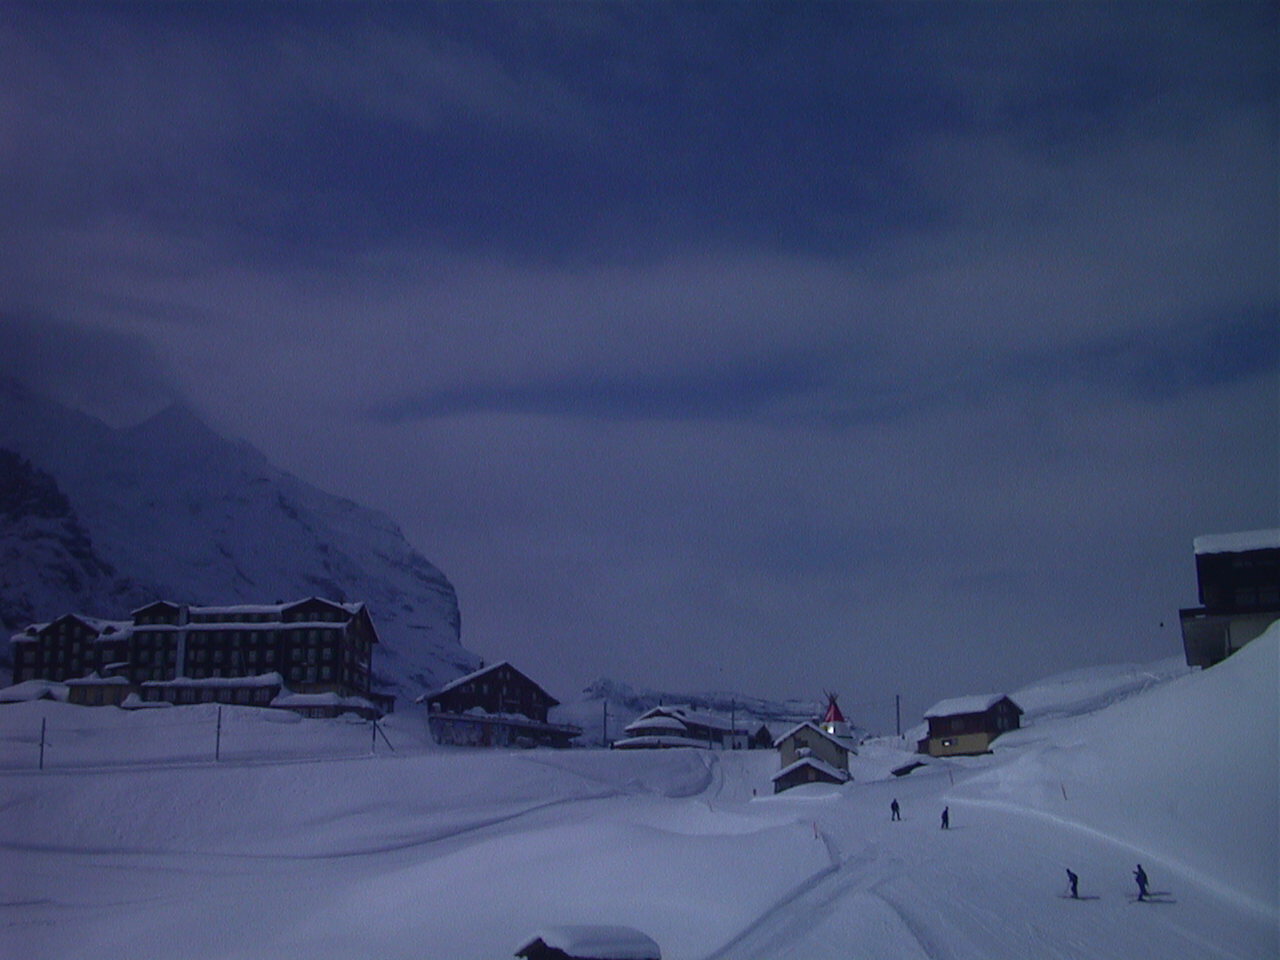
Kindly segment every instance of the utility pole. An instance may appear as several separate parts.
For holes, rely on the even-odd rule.
[[[45,741],[46,733],[47,717],[42,719],[39,758],[39,769],[43,771],[44,767]]]
[[[900,697],[900,694],[895,694],[895,724],[897,736],[901,737]]]
[[[607,697],[602,699],[602,747],[608,748],[607,722],[608,724],[608,703]]]
[[[217,707],[217,716],[215,742],[215,762],[220,761],[220,743],[222,719],[222,706]]]

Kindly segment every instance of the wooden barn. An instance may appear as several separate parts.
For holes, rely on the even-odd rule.
[[[929,728],[927,736],[917,743],[918,752],[935,756],[975,755],[989,752],[991,743],[1003,733],[1020,728],[1022,709],[1005,694],[989,694],[946,699],[934,705],[925,715]]]

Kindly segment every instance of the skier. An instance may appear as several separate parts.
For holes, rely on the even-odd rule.
[[[949,829],[949,807],[945,807],[941,815],[941,829],[945,830]]]
[[[1134,872],[1134,877],[1139,889],[1138,900],[1143,902],[1147,895],[1148,878],[1140,862]]]
[[[898,800],[894,798],[891,803],[891,821],[901,821],[900,812],[900,808]]]
[[[1067,868],[1066,872],[1069,880],[1071,893],[1070,894],[1071,898],[1075,899],[1079,899],[1078,892],[1078,875],[1069,868]]]

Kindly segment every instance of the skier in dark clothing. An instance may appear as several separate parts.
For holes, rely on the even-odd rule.
[[[1071,898],[1075,899],[1079,899],[1078,892],[1078,875],[1069,868],[1067,868],[1066,871],[1069,881],[1071,893],[1070,894]]]
[[[897,821],[901,820],[900,813],[900,808],[898,800],[894,798],[891,803],[891,821]]]
[[[949,829],[949,807],[945,807],[941,815],[941,829],[945,830]]]
[[[1134,872],[1134,877],[1139,889],[1138,900],[1143,902],[1147,895],[1148,878],[1140,863]]]

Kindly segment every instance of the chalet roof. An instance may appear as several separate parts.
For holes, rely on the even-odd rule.
[[[562,951],[570,958],[594,958],[598,960],[661,960],[661,952],[657,943],[640,931],[623,926],[566,925],[543,928],[515,950],[516,957],[526,956],[541,942],[545,947]]]
[[[552,707],[559,705],[559,701],[552,697],[538,684],[521,671],[513,666],[509,661],[504,660],[490,666],[482,667],[472,672],[447,683],[435,690],[421,696],[415,701],[420,703],[434,698],[504,667],[523,679],[542,693]]]
[[[839,782],[845,782],[851,779],[851,775],[847,772],[839,769],[811,755],[803,757],[784,767],[770,778],[774,783],[796,770],[806,766],[812,767]]]
[[[626,738],[613,742],[613,747],[618,749],[637,748],[689,748],[706,749],[708,745],[705,740],[678,735],[656,735],[639,735]]]
[[[1198,536],[1193,541],[1194,550],[1197,555],[1280,548],[1280,528],[1275,528],[1233,533]]]
[[[746,733],[746,728],[735,728],[730,721],[722,716],[708,712],[695,710],[687,706],[677,706],[662,705],[652,708],[639,716],[634,723],[646,720],[650,718],[669,717],[686,724],[693,724],[725,732]]]
[[[792,727],[774,740],[774,746],[778,747],[785,741],[801,730],[807,728],[826,739],[846,752],[857,753],[851,743],[840,739],[824,730],[812,721],[805,721]]]
[[[628,732],[635,730],[658,730],[687,731],[687,726],[685,722],[675,717],[662,715],[658,716],[647,716],[639,718],[626,726],[624,730]]]
[[[985,713],[1002,700],[1009,699],[1003,692],[994,694],[974,695],[945,699],[937,703],[923,714],[926,719]],[[1018,712],[1022,713],[1021,708],[1010,698],[1010,702]]]

